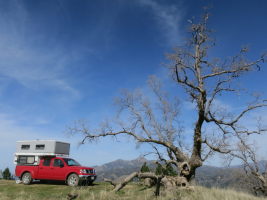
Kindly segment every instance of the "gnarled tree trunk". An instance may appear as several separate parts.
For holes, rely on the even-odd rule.
[[[133,178],[137,177],[141,179],[145,179],[147,178],[152,179],[155,183],[155,195],[158,196],[159,196],[160,192],[160,188],[162,184],[166,190],[171,190],[176,188],[177,187],[187,187],[190,185],[185,177],[177,176],[171,176],[157,175],[154,173],[148,172],[144,173],[138,172],[133,172],[121,181],[119,182],[115,182],[109,179],[104,179],[105,182],[108,182],[114,186],[113,192],[114,191],[115,192],[119,191],[125,187],[129,182],[133,180]]]
[[[155,195],[158,196],[160,192],[160,186],[161,180],[163,177],[164,176],[159,176],[154,173],[148,172],[144,173],[138,172],[133,172],[121,181],[117,183],[109,179],[104,179],[105,182],[107,182],[111,183],[114,187],[113,191],[115,192],[119,191],[126,186],[129,182],[133,180],[133,178],[137,177],[143,179],[148,178],[153,179],[156,183],[156,188]]]

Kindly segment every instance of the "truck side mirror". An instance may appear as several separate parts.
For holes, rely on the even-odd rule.
[[[60,165],[60,168],[63,168],[64,166],[64,164],[62,162]]]

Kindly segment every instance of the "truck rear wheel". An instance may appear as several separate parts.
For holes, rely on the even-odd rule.
[[[21,180],[22,178],[22,183],[26,185],[29,185],[32,181],[32,177],[30,173],[28,172],[27,172],[23,174]]]
[[[67,182],[68,185],[73,187],[74,186],[78,186],[79,182],[79,178],[77,174],[73,173],[74,174],[70,174],[68,177]]]

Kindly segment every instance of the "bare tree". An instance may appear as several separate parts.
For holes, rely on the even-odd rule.
[[[178,161],[183,160],[187,157],[181,152],[184,148],[181,138],[182,131],[183,129],[179,121],[179,102],[177,98],[170,100],[166,92],[163,91],[160,82],[156,77],[152,76],[148,82],[151,90],[151,94],[154,98],[153,102],[146,97],[140,89],[133,92],[124,91],[121,97],[117,98],[116,102],[119,107],[119,114],[124,120],[115,121],[115,125],[108,122],[102,124],[99,129],[94,130],[90,130],[86,123],[79,121],[72,127],[68,129],[72,134],[80,133],[84,136],[82,143],[89,141],[93,141],[101,137],[113,136],[115,138],[119,135],[124,135],[132,137],[139,144],[146,143],[150,144],[152,149],[161,162],[156,162],[163,167],[167,167],[172,164],[179,168],[182,163]],[[136,172],[131,174],[118,184],[108,179],[104,181],[110,182],[114,187],[114,191],[118,191],[124,187],[125,185],[135,177],[142,178],[149,178],[153,179],[157,187],[155,194],[158,195],[161,180],[165,175],[157,174],[150,172],[148,173]],[[162,150],[166,152],[164,156],[160,151]],[[177,160],[177,156],[182,156],[181,159]],[[114,131],[114,128],[119,129],[119,131]],[[168,159],[165,158],[167,154]],[[91,134],[93,133],[99,133],[97,134]]]
[[[233,95],[243,91],[238,90],[235,83],[242,75],[259,68],[259,64],[264,61],[265,55],[254,61],[250,61],[246,58],[247,48],[242,48],[237,56],[223,60],[211,59],[209,55],[209,49],[214,46],[214,42],[210,37],[211,32],[207,27],[208,14],[205,14],[198,24],[190,21],[190,30],[191,36],[187,44],[183,47],[177,47],[173,53],[168,55],[169,62],[168,67],[175,82],[184,89],[185,95],[187,95],[195,108],[192,112],[196,113],[196,118],[191,136],[192,136],[191,144],[186,144],[183,138],[183,129],[178,118],[181,114],[179,110],[179,102],[175,99],[169,98],[167,94],[163,91],[160,83],[155,78],[149,79],[149,84],[156,98],[152,101],[147,98],[142,92],[125,92],[117,100],[122,118],[128,120],[121,120],[116,125],[108,123],[103,124],[99,129],[94,130],[90,130],[84,123],[76,125],[70,128],[70,132],[75,133],[83,133],[83,138],[82,143],[95,140],[102,137],[125,135],[131,137],[138,143],[144,143],[151,144],[152,149],[160,161],[167,165],[171,164],[177,168],[178,176],[183,177],[190,181],[195,174],[195,170],[202,165],[205,160],[214,152],[225,153],[231,153],[231,139],[243,134],[261,133],[264,129],[250,130],[240,123],[246,114],[258,108],[265,107],[266,103],[258,98],[238,113],[232,113],[224,111],[221,112],[216,103],[218,96],[230,94]],[[204,133],[203,128],[204,124],[217,129],[212,133],[210,128]]]
[[[240,125],[242,118],[249,112],[258,108],[265,107],[266,105],[265,101],[258,98],[238,113],[231,113],[224,110],[221,113],[216,104],[216,98],[221,95],[226,95],[229,93],[235,94],[242,91],[235,87],[235,81],[244,74],[258,68],[260,62],[264,62],[265,55],[254,61],[250,61],[246,58],[247,48],[242,48],[239,54],[231,58],[221,61],[219,59],[211,60],[208,55],[208,50],[215,44],[210,35],[211,31],[207,27],[208,14],[206,14],[200,23],[191,25],[191,30],[192,36],[186,48],[177,48],[174,53],[169,55],[169,58],[172,62],[170,69],[174,79],[178,85],[183,87],[186,93],[190,98],[192,102],[196,104],[196,109],[197,119],[195,123],[191,155],[183,161],[188,163],[190,171],[187,176],[188,180],[195,174],[195,169],[203,163],[213,151],[221,153],[229,153],[230,139],[240,134],[245,134],[260,133],[266,129],[249,130],[245,127]],[[203,135],[203,124],[217,127],[215,137],[210,133]],[[203,145],[209,149],[207,154],[203,156]]]
[[[261,161],[258,159],[257,150],[255,142],[252,143],[247,136],[242,135],[238,137],[239,140],[235,146],[231,151],[229,155],[230,160],[236,158],[240,159],[242,163],[243,168],[247,176],[247,181],[246,185],[248,185],[256,195],[262,195],[267,196],[267,165],[266,161],[263,160]]]

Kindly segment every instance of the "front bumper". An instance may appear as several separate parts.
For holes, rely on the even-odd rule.
[[[95,181],[97,177],[96,175],[79,175],[79,179],[82,180]]]

